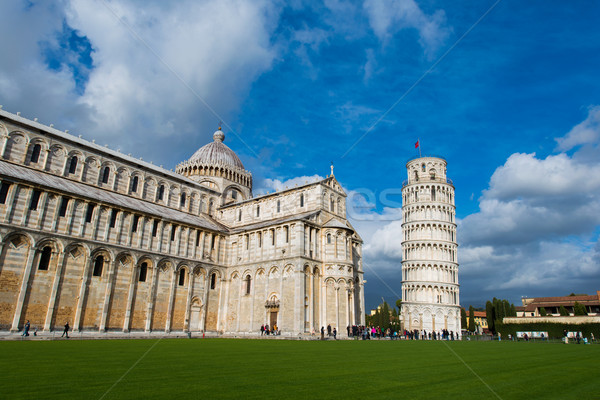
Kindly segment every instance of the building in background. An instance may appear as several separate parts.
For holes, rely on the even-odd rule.
[[[433,331],[440,332],[445,329],[459,335],[461,331],[456,232],[454,196],[454,186],[446,174],[446,161],[439,157],[418,157],[407,162],[408,180],[403,183],[402,194],[403,203],[402,280],[402,315],[405,329],[429,332]]]
[[[298,335],[330,325],[345,335],[347,325],[364,324],[364,297],[361,252],[362,240],[346,218],[346,195],[331,171],[327,179],[253,198],[252,177],[235,153],[223,143],[226,135],[218,129],[210,142],[172,172],[0,109],[0,329],[16,331],[29,319],[32,327],[47,331],[69,324],[75,331],[197,331],[256,334],[262,325],[276,326],[284,335]]]
[[[489,329],[487,319],[487,315],[485,311],[473,311],[475,327],[476,327],[475,332],[478,334],[489,333]],[[468,309],[466,309],[467,323],[467,327],[462,327],[462,329],[469,329],[470,327],[468,326],[470,319],[470,313]]]
[[[564,307],[571,316],[575,315],[575,302],[580,303],[585,309],[589,316],[600,316],[600,290],[593,295],[575,295],[554,297],[522,298],[523,307],[517,307],[517,317],[533,317],[542,316],[543,312],[539,311],[543,308],[548,316],[560,316],[560,306]]]

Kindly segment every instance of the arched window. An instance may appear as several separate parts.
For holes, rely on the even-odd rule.
[[[38,269],[39,270],[48,270],[49,266],[49,264],[52,252],[52,248],[49,246],[45,246],[42,251],[39,262]]]
[[[258,247],[260,248],[262,245],[262,234],[263,233],[259,232],[257,234]]]
[[[285,241],[287,243],[289,243],[289,227],[287,226],[284,227]]]
[[[104,257],[101,255],[99,255],[96,259],[94,264],[93,275],[94,276],[101,276],[104,262]]]
[[[74,174],[76,171],[78,159],[76,156],[73,156],[70,161],[70,164],[68,172],[70,174]]]
[[[277,213],[279,213],[281,209],[281,205],[280,200],[277,200]]]
[[[238,212],[238,221],[241,221],[242,219],[242,212],[241,208]]]
[[[186,200],[186,195],[185,193],[181,193],[180,200],[180,206],[183,207],[185,206]]]
[[[257,205],[256,210],[256,217],[260,217],[260,207],[261,206]]]
[[[31,164],[32,163],[36,163],[39,161],[39,157],[41,150],[41,145],[39,144],[35,144],[33,147],[30,159]]]
[[[160,185],[158,192],[157,199],[157,201],[162,201],[164,197],[164,192],[165,188],[164,185]]]
[[[108,183],[110,171],[110,167],[106,166],[104,169],[102,177],[102,183]]]
[[[425,172],[426,170],[426,166],[424,162],[422,165],[422,171]]]
[[[335,202],[333,196],[330,199],[330,210],[331,212],[335,212]]]
[[[435,201],[436,199],[436,192],[435,187],[432,187],[431,192],[431,197],[432,201]]]
[[[138,277],[139,282],[145,282],[147,277],[147,263],[145,262],[143,263],[142,263],[140,267],[140,271],[139,278]]]
[[[132,182],[131,192],[134,193],[138,192],[137,191],[138,185],[138,176],[134,176]]]
[[[213,200],[211,199],[209,203],[208,212],[208,214],[212,216],[213,212],[214,204]]]
[[[245,279],[246,287],[246,293],[248,296],[251,292],[251,276],[249,275],[247,275]]]
[[[304,207],[304,195],[302,192],[300,195],[300,207]]]
[[[179,272],[179,278],[178,285],[180,286],[184,286],[185,282],[185,269],[181,268]]]
[[[332,243],[332,239],[331,234],[327,234],[327,243],[330,244]]]
[[[215,289],[216,283],[216,273],[212,273],[211,275],[210,282],[210,289]]]

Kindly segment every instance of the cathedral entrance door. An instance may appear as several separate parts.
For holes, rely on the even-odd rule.
[[[277,320],[278,312],[276,311],[271,311],[269,321],[270,321],[269,325],[272,330],[277,324]],[[278,325],[277,328],[279,329]]]

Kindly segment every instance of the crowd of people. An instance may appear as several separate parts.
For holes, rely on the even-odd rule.
[[[278,329],[276,324],[271,327],[267,324],[263,324],[260,329],[261,335],[262,336],[276,335],[280,335],[281,333]]]

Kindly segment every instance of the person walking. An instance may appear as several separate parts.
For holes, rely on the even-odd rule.
[[[62,335],[60,336],[63,337],[66,335],[67,340],[69,337],[68,332],[70,328],[68,322],[64,325],[64,330]]]
[[[321,340],[324,340],[324,328],[322,325],[321,330]]]
[[[337,330],[334,326],[333,331],[334,340],[338,340],[336,338],[337,334]]]
[[[24,328],[22,336],[29,336],[30,324],[29,320],[27,320],[25,326],[24,324]]]
[[[327,330],[328,337],[331,336],[332,330],[330,323],[329,325],[328,323]]]
[[[263,336],[265,331],[265,326],[266,325],[262,324],[260,329],[261,333],[261,336]]]

